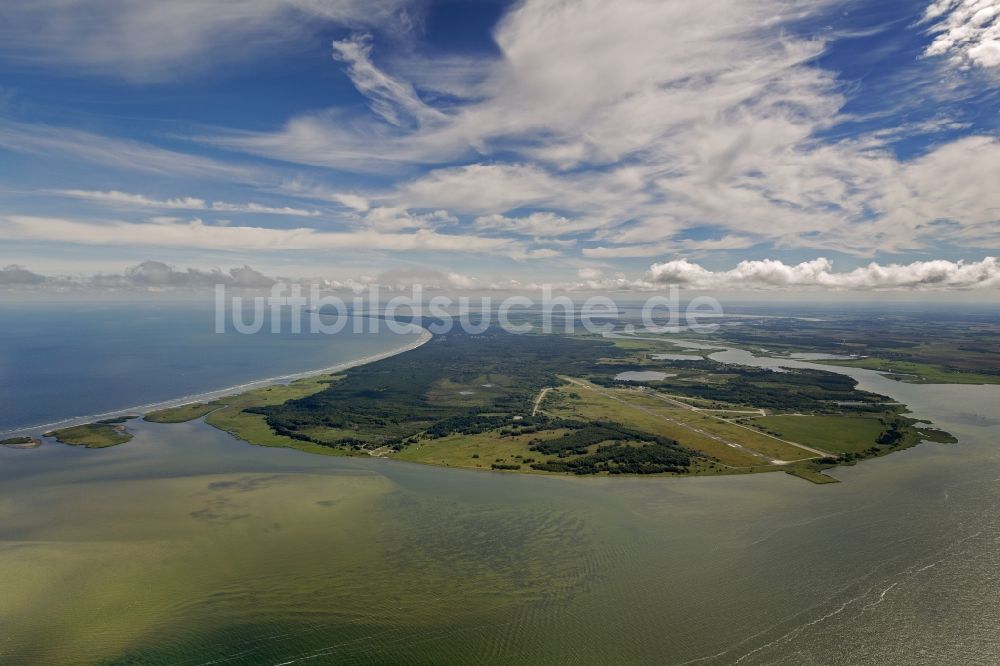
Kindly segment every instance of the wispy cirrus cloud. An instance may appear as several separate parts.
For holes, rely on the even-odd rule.
[[[496,253],[520,259],[542,256],[514,240],[442,233],[432,229],[418,229],[408,232],[390,232],[367,228],[344,231],[326,231],[309,227],[286,229],[238,225],[214,226],[197,219],[186,222],[170,220],[137,223],[120,221],[98,222],[86,220],[15,215],[0,218],[0,239],[13,240],[53,241],[83,245],[157,247],[220,250],[271,251],[306,250],[341,251],[361,250],[405,252],[415,251],[474,253]]]
[[[113,167],[125,171],[135,171],[166,176],[182,176],[243,183],[260,183],[272,180],[263,169],[231,161],[223,161],[200,155],[176,151],[129,139],[115,138],[76,129],[37,123],[29,123],[0,119],[0,148],[45,157],[57,156],[61,159],[70,159]]]
[[[320,211],[282,206],[268,206],[253,202],[243,203],[235,203],[219,201],[210,202],[196,197],[179,197],[164,199],[155,199],[142,194],[127,193],[113,190],[105,191],[66,189],[53,192],[63,196],[117,206],[159,209],[167,209],[264,214],[287,216],[312,217],[319,216]]]
[[[0,7],[0,33],[21,62],[78,67],[145,83],[264,52],[277,72],[283,43],[323,31],[314,60],[344,76],[326,109],[310,94],[294,114],[278,103],[258,115],[259,89],[246,89],[248,122],[238,129],[199,129],[188,144],[151,145],[165,135],[142,130],[142,141],[35,123],[0,121],[0,147],[46,160],[102,164],[113,177],[185,178],[209,185],[127,184],[89,178],[28,187],[115,207],[128,220],[83,221],[67,202],[43,202],[44,215],[10,216],[4,234],[40,240],[81,243],[294,252],[304,248],[372,250],[410,261],[412,252],[470,252],[519,259],[566,258],[562,270],[592,259],[620,267],[717,252],[734,262],[743,257],[846,255],[870,259],[959,256],[1000,247],[1000,141],[993,126],[970,114],[939,112],[929,82],[941,76],[993,85],[996,0],[935,0],[920,21],[923,5],[889,11],[891,18],[863,35],[901,31],[880,44],[880,58],[907,41],[907,98],[927,96],[926,113],[901,114],[897,105],[904,89],[889,75],[863,115],[853,106],[869,82],[848,78],[834,53],[839,31],[823,27],[845,15],[839,0],[707,0],[697,3],[656,0],[522,0],[508,4],[488,43],[469,52],[423,43],[419,29],[397,41],[421,7],[406,0],[180,0],[172,4],[134,0],[14,0]],[[233,213],[229,232],[216,225],[172,219],[149,225],[135,211],[143,208]],[[243,213],[319,218],[308,227],[288,230],[261,216],[248,224]],[[200,197],[136,194],[174,192],[183,186]],[[631,280],[616,273],[609,283],[624,287]],[[213,186],[229,186],[216,197],[203,194]],[[969,71],[949,72],[948,61]]]
[[[358,90],[370,100],[372,110],[384,120],[393,125],[400,126],[405,123],[405,115],[420,124],[429,121],[441,120],[445,117],[443,113],[425,104],[410,83],[393,77],[374,65],[371,58],[372,35],[362,33],[343,40],[335,40],[332,45],[335,60],[345,63],[347,73]]]
[[[391,31],[407,30],[412,20],[406,11],[408,0],[172,0],[163,3],[144,0],[7,0],[0,4],[0,57],[17,62],[84,70],[141,82],[171,80],[191,72],[233,63],[316,34],[318,26],[378,27]]]
[[[793,28],[802,18],[823,16],[835,3],[714,0],[698,4],[624,0],[620,2],[525,0],[506,14],[493,33],[500,56],[469,58],[458,77],[446,70],[436,86],[432,72],[411,62],[398,72],[421,70],[420,86],[451,91],[447,103],[431,114],[418,89],[374,62],[367,39],[348,40],[353,56],[345,58],[343,42],[334,46],[360,91],[369,97],[377,117],[346,122],[337,110],[294,117],[281,131],[216,138],[226,146],[288,161],[342,168],[381,169],[429,165],[433,168],[367,197],[393,206],[436,209],[474,216],[473,227],[499,233],[523,233],[545,216],[553,223],[549,236],[590,234],[580,246],[584,256],[613,259],[698,249],[688,232],[699,227],[720,228],[719,237],[699,242],[702,249],[741,249],[761,242],[780,249],[812,248],[864,256],[920,250],[945,239],[961,247],[971,242],[995,242],[987,226],[998,221],[992,176],[1000,151],[996,138],[984,134],[934,145],[919,159],[902,160],[891,148],[902,136],[927,131],[926,123],[860,137],[821,140],[819,136],[846,120],[847,86],[817,60],[828,48],[822,39],[797,34]],[[398,119],[419,112],[421,120],[407,125]],[[954,163],[955,154],[967,155],[962,165]]]

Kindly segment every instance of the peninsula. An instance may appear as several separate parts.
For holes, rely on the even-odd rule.
[[[776,371],[721,363],[704,358],[668,354],[669,340],[563,335],[513,334],[498,328],[473,335],[456,329],[410,351],[338,373],[321,375],[203,403],[196,403],[148,413],[147,422],[174,423],[199,418],[252,444],[287,447],[329,455],[365,455],[462,468],[536,474],[609,475],[629,474],[716,475],[782,471],[820,484],[836,481],[822,470],[901,450],[923,441],[954,442],[948,434],[905,415],[905,408],[883,396],[859,390],[849,376],[821,370]]]

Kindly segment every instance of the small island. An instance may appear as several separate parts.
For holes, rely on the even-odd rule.
[[[126,443],[133,439],[133,435],[125,428],[124,422],[137,416],[124,416],[99,421],[94,423],[68,427],[44,433],[45,436],[53,437],[59,442],[68,445],[94,449],[111,447]]]
[[[8,448],[21,449],[31,449],[36,448],[42,445],[41,440],[32,437],[22,436],[0,440],[0,445]]]

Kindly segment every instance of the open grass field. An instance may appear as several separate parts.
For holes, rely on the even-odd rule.
[[[884,427],[878,418],[866,417],[814,415],[778,415],[751,419],[747,422],[763,427],[777,434],[778,436],[835,453],[850,453],[861,452],[875,445]]]
[[[815,454],[703,413],[672,406],[668,403],[634,389],[610,389],[589,385],[571,384],[557,389],[565,398],[545,402],[552,405],[551,414],[568,418],[603,420],[612,421],[674,439],[683,446],[709,455],[730,466],[744,466],[759,465],[772,459],[797,460],[816,457]],[[764,458],[729,444],[734,443],[759,454]]]
[[[683,446],[703,453],[717,459],[726,466],[743,467],[762,463],[761,459],[738,449],[641,410],[624,408],[622,404],[596,393],[572,385],[561,387],[553,391],[558,397],[552,401],[546,400],[543,411],[553,416],[583,420],[589,418],[616,422],[676,440]],[[555,405],[550,408],[545,405]]]
[[[740,414],[721,411],[712,412],[692,410],[676,407],[652,393],[625,391],[631,401],[636,405],[646,408],[692,427],[704,430],[713,434],[739,443],[772,458],[783,460],[798,460],[815,457],[817,454],[730,421],[732,417]],[[784,438],[796,443],[809,444],[792,437]]]
[[[452,467],[486,470],[491,470],[494,463],[522,465],[518,471],[537,474],[549,474],[551,473],[531,469],[529,461],[538,461],[545,457],[529,449],[529,442],[534,439],[547,439],[561,436],[565,431],[560,429],[547,432],[542,436],[535,434],[530,434],[501,437],[496,431],[467,435],[450,435],[442,438],[422,440],[390,455],[393,459]]]

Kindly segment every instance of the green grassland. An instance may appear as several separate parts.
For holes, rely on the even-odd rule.
[[[159,410],[145,414],[143,418],[145,421],[157,423],[180,423],[194,420],[202,417],[221,407],[221,403],[216,402],[214,403],[192,403],[175,407]]]
[[[251,444],[263,446],[292,448],[325,455],[349,455],[354,452],[348,449],[325,446],[316,442],[292,437],[275,432],[268,424],[264,415],[246,410],[278,405],[314,394],[327,388],[335,379],[327,375],[297,380],[286,385],[277,385],[254,390],[213,403],[219,407],[205,416],[205,422]]]
[[[529,465],[542,457],[531,449],[531,442],[538,438],[534,433],[502,436],[498,430],[469,435],[450,435],[442,438],[421,440],[397,452],[389,453],[390,457],[400,460],[445,466],[484,470],[492,470],[494,464],[521,465],[520,472],[543,474],[547,472],[532,469]],[[556,429],[545,434],[544,438],[549,439],[561,436],[566,430]]]
[[[300,439],[276,433],[267,423],[263,415],[248,410],[283,404],[289,400],[298,399],[317,393],[342,377],[338,376],[319,376],[297,380],[286,385],[276,385],[253,390],[234,396],[230,396],[207,403],[193,403],[151,412],[144,416],[145,421],[164,424],[187,422],[204,417],[206,423],[229,433],[242,440],[255,445],[292,448],[325,455],[347,455],[355,452],[321,445],[315,441]],[[324,433],[318,431],[313,434],[319,437]]]
[[[955,443],[955,438],[946,432],[921,426],[913,419],[897,416],[866,417],[811,415],[774,415],[761,418],[753,418],[743,421],[752,427],[761,428],[770,433],[839,454],[862,454],[875,448],[883,453],[887,435],[894,427],[901,433],[891,447],[896,450],[909,447],[924,441],[943,443]]]
[[[61,443],[74,446],[79,446],[87,448],[105,448],[126,443],[132,439],[133,435],[120,426],[109,423],[94,423],[59,429],[45,434],[55,438]]]
[[[29,449],[36,448],[41,445],[41,440],[33,437],[22,436],[0,440],[0,446],[17,449]]]
[[[684,446],[701,452],[726,464],[736,466],[760,465],[761,458],[711,437],[711,435],[738,442],[751,450],[769,457],[793,460],[813,455],[750,431],[731,432],[736,427],[701,413],[671,407],[666,403],[629,389],[608,389],[590,385],[583,386],[572,384],[557,391],[567,399],[546,400],[544,407],[554,415],[569,418],[611,420],[636,428],[674,439]]]
[[[835,416],[823,415],[775,415],[749,419],[744,422],[753,427],[762,428],[781,437],[819,448],[835,454],[846,453],[860,453],[875,445],[878,438],[885,429],[883,421],[876,417]]]

